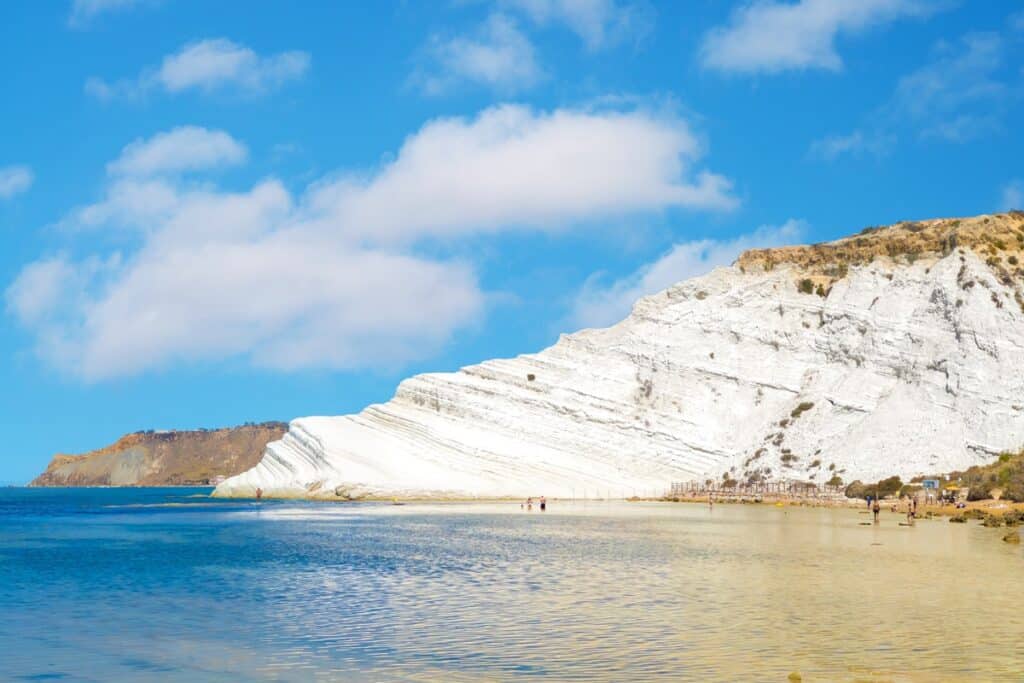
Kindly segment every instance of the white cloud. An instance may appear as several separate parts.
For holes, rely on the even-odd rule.
[[[24,268],[15,282],[8,291],[8,299],[12,311],[24,324],[33,325],[39,323],[56,308],[74,275],[74,267],[63,258],[51,258],[34,262]]]
[[[34,181],[34,175],[32,171],[29,167],[22,165],[10,165],[12,166],[0,167],[0,200],[4,200],[26,191],[30,188]]]
[[[649,31],[653,22],[652,12],[644,2],[620,2],[616,0],[502,0],[500,4],[509,9],[514,9],[524,13],[534,22],[541,25],[560,23],[565,25],[582,39],[590,50],[595,50],[616,43],[628,37],[641,37]]]
[[[837,36],[859,32],[906,17],[925,16],[939,9],[942,3],[919,0],[800,0],[794,3],[762,0],[745,4],[734,11],[727,26],[714,28],[704,37],[700,50],[700,61],[705,68],[727,72],[750,73],[762,72],[772,74],[788,70],[823,69],[837,72],[844,65],[835,47]]]
[[[178,53],[164,58],[158,77],[169,92],[177,92],[191,88],[210,90],[233,85],[252,92],[261,92],[273,89],[288,81],[302,77],[308,69],[310,62],[309,53],[299,51],[291,51],[263,57],[246,47],[221,38],[201,41],[187,45]]]
[[[247,156],[247,148],[223,131],[211,130],[194,126],[183,126],[157,134],[146,140],[138,139],[126,146],[119,157],[108,165],[108,172],[117,175],[145,176],[163,173],[189,171],[243,163]]]
[[[454,239],[502,229],[564,230],[589,219],[672,208],[726,208],[733,203],[726,178],[694,169],[701,149],[682,120],[635,111],[557,111],[545,114],[510,105],[486,110],[473,119],[442,119],[429,122],[407,140],[393,161],[370,174],[337,176],[316,182],[297,198],[273,178],[242,192],[230,192],[172,177],[113,176],[104,199],[70,213],[67,222],[96,229],[131,229],[136,237],[125,251],[43,259],[25,267],[6,293],[9,312],[35,334],[39,353],[64,370],[88,380],[100,380],[188,362],[212,362],[234,357],[271,368],[351,368],[403,362],[431,355],[456,330],[478,321],[488,301],[470,264],[446,254],[459,252]]]
[[[1001,211],[1019,210],[1024,210],[1024,181],[1018,179],[1009,182],[1003,187],[1000,208]]]
[[[717,267],[731,264],[743,251],[792,243],[806,231],[806,225],[803,221],[791,219],[779,227],[763,226],[751,233],[729,240],[704,239],[675,244],[670,250],[654,262],[646,264],[627,276],[608,284],[602,284],[603,274],[599,273],[588,278],[574,302],[570,321],[577,327],[603,327],[617,322],[627,316],[637,299],[656,293],[684,280],[707,273]]]
[[[412,77],[427,94],[439,94],[465,82],[481,84],[503,92],[511,92],[531,86],[541,78],[542,72],[536,60],[533,46],[527,37],[520,32],[512,20],[501,14],[493,14],[473,37],[455,37],[447,40],[434,36],[428,51],[434,66]]]
[[[829,161],[834,160],[844,155],[859,157],[869,154],[873,156],[882,156],[886,154],[890,145],[894,143],[894,137],[876,132],[869,133],[858,129],[847,135],[829,136],[813,142],[810,149],[810,156]]]
[[[489,108],[474,119],[451,118],[432,121],[404,143],[395,160],[370,179],[347,176],[315,187],[310,202],[335,219],[347,232],[362,239],[393,242],[426,236],[441,237],[513,227],[544,227],[560,229],[573,222],[632,212],[669,208],[730,209],[735,203],[728,178],[694,167],[703,150],[683,120],[643,112],[558,110],[545,115],[520,106],[506,105]]]
[[[311,59],[308,53],[300,51],[289,51],[267,56],[260,56],[250,48],[223,38],[216,38],[189,43],[176,53],[165,56],[159,68],[146,70],[138,78],[110,83],[96,77],[89,78],[85,85],[86,92],[98,99],[129,98],[139,97],[156,87],[174,95],[190,89],[207,93],[219,90],[233,90],[250,94],[263,94],[277,89],[288,82],[302,78],[309,69]]]
[[[70,14],[68,18],[69,25],[75,28],[79,28],[87,24],[96,17],[102,14],[123,11],[146,4],[152,4],[154,0],[73,0]]]

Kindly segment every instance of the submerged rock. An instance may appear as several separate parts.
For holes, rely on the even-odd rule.
[[[986,515],[982,522],[982,526],[993,528],[997,528],[1003,526],[1003,518],[999,515],[990,514]]]

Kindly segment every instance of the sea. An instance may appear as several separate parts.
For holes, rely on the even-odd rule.
[[[1024,681],[1024,561],[1021,546],[1002,542],[1006,531],[936,519],[901,527],[902,515],[886,512],[876,527],[862,509],[553,500],[545,512],[515,503],[323,503],[210,499],[208,489],[46,489],[0,488],[0,680],[5,681],[698,681]]]

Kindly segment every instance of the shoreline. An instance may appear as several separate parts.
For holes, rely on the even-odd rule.
[[[1001,515],[1007,512],[1024,512],[1024,503],[1017,503],[1007,500],[986,499],[967,502],[963,508],[958,508],[953,505],[938,505],[932,504],[919,506],[917,519],[922,519],[929,515],[936,517],[949,517],[980,512],[993,515]],[[799,507],[823,507],[867,510],[866,500],[857,498],[847,498],[843,500],[828,498],[801,498],[781,496],[756,500],[745,500],[733,498],[713,499],[714,504],[735,505],[773,505]],[[906,515],[907,500],[881,499],[881,513]],[[669,503],[708,504],[708,497],[679,497],[659,499]]]
[[[333,504],[384,503],[396,504],[439,503],[463,504],[470,503],[523,503],[522,497],[417,496],[366,496],[354,498],[303,496],[276,496],[265,493],[261,499],[250,496],[213,496],[214,485],[183,484],[152,486],[127,485],[35,486],[25,484],[0,487],[9,489],[57,490],[115,489],[138,490],[177,489],[211,489],[208,498],[229,501],[302,501]],[[766,495],[758,498],[733,496],[712,498],[715,505],[757,505],[787,507],[821,507],[845,509],[866,509],[866,500],[857,498],[821,497],[800,497],[781,495]],[[1024,512],[1024,503],[1015,503],[1009,500],[986,499],[967,502],[963,509],[950,505],[921,505],[918,509],[918,519],[927,515],[948,517],[979,512],[996,515],[1012,512]],[[548,496],[549,503],[586,503],[631,502],[708,505],[707,496],[596,498],[558,498]],[[907,501],[896,499],[882,499],[882,512],[905,514]]]

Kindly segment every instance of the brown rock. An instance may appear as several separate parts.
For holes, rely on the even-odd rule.
[[[178,431],[147,431],[128,434],[109,446],[81,455],[58,454],[54,457],[44,473],[31,482],[30,486],[145,486],[204,485],[219,477],[233,476],[251,468],[258,463],[268,442],[280,439],[287,430],[287,425],[279,421],[221,429]]]

